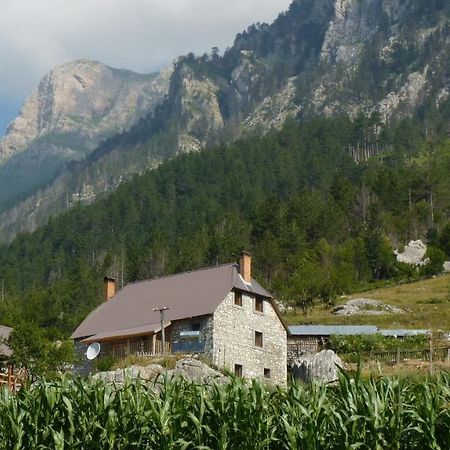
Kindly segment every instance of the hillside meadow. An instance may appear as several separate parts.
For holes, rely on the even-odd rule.
[[[313,324],[356,325],[356,324],[375,325],[381,328],[414,328],[449,331],[450,327],[450,274],[439,276],[410,283],[399,284],[351,294],[337,298],[334,306],[328,306],[321,304],[316,304],[307,310],[306,314],[300,310],[286,312],[285,317],[289,324],[309,323]],[[344,304],[349,300],[356,298],[368,298],[378,300],[390,305],[398,307],[406,312],[403,314],[369,315],[339,316],[332,313],[333,307]]]

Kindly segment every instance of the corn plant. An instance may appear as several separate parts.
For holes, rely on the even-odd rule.
[[[308,450],[331,449],[450,449],[450,376],[445,374],[416,383],[401,379],[378,379],[362,380],[359,376],[351,377],[343,372],[335,385],[313,384],[309,386],[293,383],[286,389],[267,386],[258,381],[248,382],[235,378],[226,384],[201,385],[180,380],[161,379],[152,384],[135,381],[119,385],[93,380],[64,380],[50,382],[40,381],[14,395],[5,390],[0,390],[0,450],[81,449],[85,450],[116,449],[257,449],[303,449]]]

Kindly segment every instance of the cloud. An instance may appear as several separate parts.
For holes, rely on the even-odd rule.
[[[78,58],[94,59],[115,67],[126,68],[144,73],[156,70],[168,64],[177,56],[192,51],[200,55],[215,45],[222,49],[232,44],[235,35],[254,22],[270,22],[282,11],[288,8],[290,0],[182,0],[2,0],[0,19],[0,108],[2,102],[18,100],[23,101],[47,71],[59,64]]]

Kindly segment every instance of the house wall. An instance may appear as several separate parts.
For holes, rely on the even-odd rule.
[[[234,372],[235,364],[242,365],[242,375],[246,378],[264,378],[264,369],[270,369],[271,381],[280,384],[285,384],[287,377],[287,335],[286,330],[277,315],[270,301],[264,299],[264,313],[255,311],[254,304],[254,297],[242,292],[242,306],[234,305],[234,292],[232,291],[226,297],[213,314],[213,362],[217,367]],[[255,346],[255,331],[263,332],[263,347],[259,348]]]
[[[93,361],[88,360],[86,357],[86,352],[89,345],[82,343],[80,339],[74,340],[75,362],[73,368],[73,374],[77,376],[87,376],[94,371]]]
[[[205,342],[205,349],[204,354],[212,359],[213,349],[213,315],[206,315],[185,319],[178,320],[172,322],[172,342],[174,342],[185,339],[179,336],[182,331],[192,331],[195,325],[199,325],[200,334],[198,338],[201,342]]]

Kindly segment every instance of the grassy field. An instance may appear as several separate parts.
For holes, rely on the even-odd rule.
[[[333,308],[317,305],[312,308],[305,315],[300,309],[295,312],[286,313],[285,318],[289,324],[323,324],[350,325],[359,324],[376,325],[383,328],[422,328],[436,330],[450,330],[450,275],[444,275],[439,277],[411,283],[398,285],[359,293],[343,297],[337,299],[336,305],[344,304],[351,298],[369,298],[381,301],[390,305],[399,307],[406,312],[402,314],[392,314],[376,316],[365,315],[345,316],[337,316],[332,313]]]

